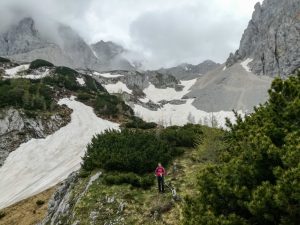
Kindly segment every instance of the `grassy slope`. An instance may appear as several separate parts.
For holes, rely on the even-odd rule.
[[[30,198],[26,199],[11,206],[3,210],[1,210],[5,215],[4,217],[0,219],[0,225],[34,225],[41,221],[46,215],[48,209],[48,205],[47,203],[54,192],[56,188],[52,188],[48,190]],[[41,201],[45,202],[44,204],[40,205],[36,204],[37,201]]]
[[[78,218],[81,222],[81,224],[90,224],[90,215],[94,213],[96,224],[103,224],[109,221],[113,222],[122,221],[126,224],[178,224],[178,221],[181,220],[181,211],[182,201],[173,201],[171,193],[168,189],[165,194],[159,194],[155,185],[149,190],[145,190],[134,188],[129,185],[116,185],[110,186],[103,183],[101,177],[96,181],[94,182],[87,192],[76,205],[75,210],[75,217],[72,222],[76,221]],[[166,180],[176,187],[177,193],[182,197],[195,191],[195,183],[196,181],[195,172],[202,165],[195,162],[197,151],[188,149],[183,156],[176,160],[179,169],[177,174],[175,177],[170,171],[170,173]],[[81,180],[75,188],[73,193],[75,196],[82,192],[89,179],[89,177]],[[120,212],[120,204],[125,204],[124,211]],[[109,202],[108,199],[111,199],[114,198],[114,202]]]

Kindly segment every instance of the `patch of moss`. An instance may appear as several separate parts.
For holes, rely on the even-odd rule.
[[[71,75],[77,75],[78,73],[78,72],[68,67],[60,66],[62,67],[58,67],[55,69],[55,73],[57,74],[66,75],[66,76]]]

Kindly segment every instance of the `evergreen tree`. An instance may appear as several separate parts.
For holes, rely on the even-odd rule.
[[[199,194],[187,199],[184,212],[185,216],[184,224],[225,224],[280,225],[300,225],[300,73],[285,80],[275,79],[269,91],[269,102],[255,109],[255,112],[244,119],[237,115],[237,125],[228,123],[230,129],[225,136],[227,147],[218,158],[219,163],[209,164],[199,172],[198,186]]]

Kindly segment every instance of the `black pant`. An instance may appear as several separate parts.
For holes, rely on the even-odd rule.
[[[159,176],[157,177],[158,183],[158,188],[159,192],[164,192],[164,176]]]

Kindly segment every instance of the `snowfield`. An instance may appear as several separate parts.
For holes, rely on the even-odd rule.
[[[188,94],[191,87],[196,83],[197,79],[191,79],[193,80],[181,81],[180,80],[180,84],[184,87],[182,91],[177,91],[173,88],[168,88],[160,89],[162,88],[157,88],[152,84],[151,84],[143,91],[146,95],[147,99],[149,99],[156,103],[160,102],[158,101],[164,100],[169,101],[183,98],[186,94]]]
[[[135,114],[143,119],[148,122],[155,122],[165,127],[169,126],[176,125],[182,126],[188,123],[198,124],[202,124],[210,126],[217,126],[222,128],[226,128],[226,118],[228,118],[233,122],[235,121],[235,117],[233,112],[224,111],[216,112],[208,112],[202,111],[198,109],[192,105],[194,99],[188,99],[185,103],[180,105],[166,104],[161,108],[156,111],[153,111],[143,107],[143,106],[135,104],[133,109],[134,109]],[[240,110],[238,113],[242,115],[243,114]]]
[[[104,73],[102,73],[94,72],[93,75],[100,76],[107,78],[113,78],[122,77],[125,75],[118,74]]]
[[[39,74],[27,74],[25,75],[21,74],[17,74],[20,72],[25,71],[29,69],[29,64],[25,64],[27,65],[22,65],[9,69],[5,70],[5,75],[4,77],[8,79],[22,78],[31,79],[41,79],[49,75],[49,69],[47,69]]]
[[[115,84],[110,84],[104,85],[105,89],[110,93],[121,93],[126,92],[130,94],[132,94],[132,90],[129,89],[123,82],[119,81]]]
[[[26,65],[22,65],[9,69],[5,70],[5,74],[11,77],[13,77],[17,75],[17,73],[23,71],[28,70],[30,65],[28,64],[24,64]]]
[[[181,126],[187,124],[187,123],[202,124],[210,126],[217,126],[221,128],[226,128],[226,118],[228,118],[233,122],[235,121],[235,117],[233,111],[206,112],[198,109],[192,104],[195,99],[186,99],[184,104],[171,104],[169,103],[164,105],[156,111],[155,110],[151,110],[138,104],[127,104],[131,105],[135,113],[135,115],[143,119],[148,122],[154,122],[166,127],[168,126],[177,125]],[[180,83],[183,87],[182,91],[177,91],[173,88],[156,88],[152,83],[146,88],[142,91],[147,95],[143,98],[138,99],[144,103],[151,101],[155,103],[158,103],[163,100],[169,101],[176,100],[183,100],[183,97],[190,92],[191,87],[196,83],[197,79],[191,79],[193,80],[180,81]],[[128,87],[123,83],[119,81],[115,84],[104,85],[109,93],[119,93],[126,92],[132,95],[132,90],[128,89]],[[239,111],[239,114],[243,115],[242,111]]]
[[[76,80],[81,86],[84,86],[85,84],[85,80],[82,78],[77,77]]]
[[[41,192],[53,186],[67,178],[70,173],[80,168],[81,158],[84,154],[87,145],[95,134],[100,133],[108,129],[119,129],[119,125],[99,118],[94,114],[93,109],[73,99],[66,98],[59,101],[59,104],[65,104],[73,110],[70,123],[53,134],[43,139],[32,139],[26,143],[22,144],[18,149],[11,153],[0,170],[0,209]]]

